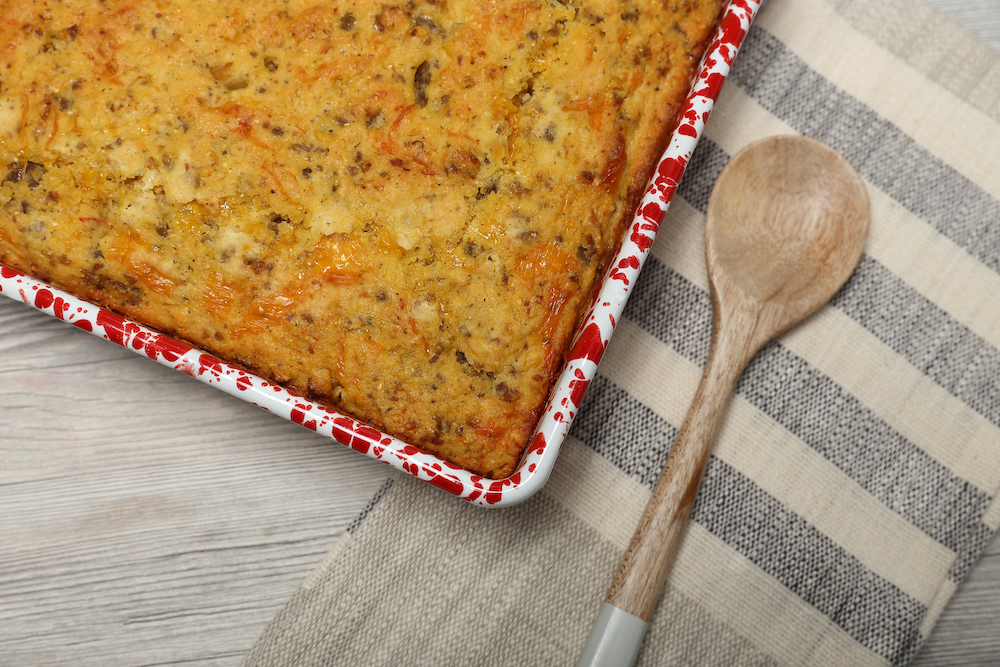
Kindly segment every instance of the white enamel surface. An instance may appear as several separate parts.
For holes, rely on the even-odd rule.
[[[547,480],[589,383],[594,378],[600,357],[613,333],[675,188],[699,139],[732,62],[761,4],[751,0],[732,0],[727,5],[681,113],[681,119],[640,204],[620,248],[606,272],[596,299],[580,326],[565,367],[554,388],[533,437],[514,474],[503,480],[489,480],[460,468],[310,400],[298,396],[259,377],[11,269],[4,267],[0,271],[0,293],[100,336],[309,429],[466,500],[483,506],[502,507],[522,502],[539,490]]]

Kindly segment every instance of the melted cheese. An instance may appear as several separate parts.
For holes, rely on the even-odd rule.
[[[719,6],[719,1],[601,0],[487,2],[464,0],[404,3],[231,0],[134,2],[123,0],[0,0],[0,246],[0,259],[249,367],[484,475],[509,473],[531,432],[578,317],[671,126],[672,116]]]

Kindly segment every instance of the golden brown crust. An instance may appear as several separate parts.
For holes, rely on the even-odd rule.
[[[673,117],[721,2],[408,2],[243,2],[21,1],[0,4],[0,260],[249,368],[480,474],[499,478],[511,473],[535,423],[580,314],[667,139]]]

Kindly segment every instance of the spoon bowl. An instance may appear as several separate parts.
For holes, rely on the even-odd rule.
[[[858,264],[868,235],[869,203],[864,184],[847,160],[820,142],[799,136],[776,136],[753,143],[735,156],[720,174],[710,199],[706,220],[706,254],[713,306],[713,335],[709,356],[699,387],[630,544],[625,553],[577,665],[581,667],[607,667],[633,664],[661,592],[670,564],[695,499],[725,407],[744,367],[763,345],[822,306],[842,287]]]
[[[808,315],[830,299],[846,281],[858,263],[868,232],[869,204],[865,186],[849,162],[831,148],[815,140],[796,136],[773,136],[749,145],[729,162],[719,176],[709,202],[706,219],[706,256],[717,311],[727,309],[726,296],[737,291],[758,303],[772,320],[764,332],[769,339]]]

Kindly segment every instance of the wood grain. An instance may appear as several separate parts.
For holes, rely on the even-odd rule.
[[[0,665],[237,665],[260,633],[389,475],[388,469],[180,375],[0,297]],[[1000,665],[1000,538],[994,539],[951,602],[915,663],[917,667]],[[1000,0],[932,0],[992,44],[1000,49]]]
[[[947,14],[954,20],[968,29],[981,39],[1000,51],[1000,0],[930,0],[931,3]]]
[[[706,226],[706,252],[713,307],[713,335],[708,360],[695,397],[608,592],[606,602],[649,623],[653,616],[670,564],[691,511],[728,400],[746,364],[763,345],[825,304],[853,273],[868,237],[869,202],[863,181],[850,164],[832,149],[813,139],[788,135],[767,137],[744,148],[723,169],[714,186],[708,206]]]
[[[725,407],[745,362],[734,364],[724,340],[720,345],[716,337],[707,366],[685,421],[675,440],[667,461],[605,598],[608,603],[650,623],[660,597],[673,555],[680,542],[698,490]]]
[[[237,665],[268,622],[317,565],[391,472],[388,468],[191,379],[4,298],[0,302],[0,617],[0,665],[124,665],[181,663],[199,665]]]

